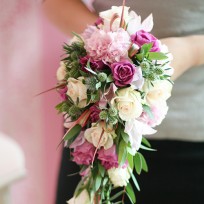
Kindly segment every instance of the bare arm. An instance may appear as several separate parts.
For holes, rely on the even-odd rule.
[[[63,32],[68,35],[70,35],[72,31],[79,33],[81,33],[85,28],[87,24],[91,25],[95,22],[97,18],[96,14],[89,11],[86,7],[81,1],[82,0],[45,0],[43,4],[43,9],[45,13],[52,22]]]
[[[174,58],[172,62],[172,65],[175,69],[174,75],[172,77],[173,80],[177,78],[190,68],[196,66],[198,66],[204,64],[204,35],[190,35],[192,36],[169,38],[167,38],[160,40],[169,47],[169,51],[172,53]]]

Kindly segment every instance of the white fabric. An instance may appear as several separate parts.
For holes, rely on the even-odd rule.
[[[25,160],[24,155],[21,149],[17,143],[13,140],[7,137],[2,133],[0,133],[0,189],[11,184],[13,182],[25,176],[26,171],[25,168]]]

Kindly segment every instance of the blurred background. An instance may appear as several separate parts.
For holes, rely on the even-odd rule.
[[[62,117],[58,115],[54,107],[61,100],[56,92],[52,91],[36,97],[35,95],[54,86],[56,82],[55,74],[58,67],[63,52],[62,47],[63,42],[68,41],[68,36],[64,35],[59,31],[46,19],[41,10],[41,2],[36,0],[0,0],[0,110],[0,194],[0,203],[25,204],[37,204],[54,203],[58,171],[62,146],[57,149],[57,146],[63,134]]]

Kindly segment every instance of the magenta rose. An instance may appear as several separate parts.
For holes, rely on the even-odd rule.
[[[160,51],[159,40],[153,36],[153,35],[149,33],[144,31],[145,30],[141,30],[137,32],[135,33],[137,34],[131,35],[131,41],[140,47],[144,44],[152,43],[152,47],[150,51],[153,52],[158,52]]]
[[[73,160],[73,161],[77,163],[79,165],[89,165],[92,161],[94,155],[95,149],[95,147],[90,143],[86,141],[82,144],[83,145],[78,146],[75,148],[73,154],[72,152]]]
[[[90,118],[92,123],[97,122],[99,119],[99,114],[101,110],[95,105],[91,107],[90,106],[91,115],[90,113]]]
[[[103,165],[106,170],[107,170],[113,167],[117,168],[118,166],[118,158],[116,152],[116,147],[114,144],[112,147],[106,150],[103,148],[101,148],[98,152],[98,159],[101,160],[101,164]]]
[[[82,71],[87,72],[88,72],[85,68],[87,65],[88,60],[90,60],[90,66],[92,70],[101,70],[105,68],[106,66],[101,60],[97,60],[97,61],[92,59],[88,56],[86,56],[81,58],[80,57],[80,62],[82,70]]]
[[[128,61],[122,61],[120,62],[116,62],[112,64],[111,63],[111,68],[113,76],[114,81],[117,86],[122,87],[128,85],[133,81],[134,75],[136,71],[136,67]]]

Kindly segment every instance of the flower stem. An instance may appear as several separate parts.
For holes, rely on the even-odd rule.
[[[102,127],[102,131],[100,137],[100,138],[95,151],[92,159],[92,165],[93,167],[93,163],[98,149],[100,144],[101,139],[104,133],[104,129]]]
[[[122,11],[120,22],[120,27],[122,28],[124,24],[124,9],[126,2],[126,0],[123,0]]]

